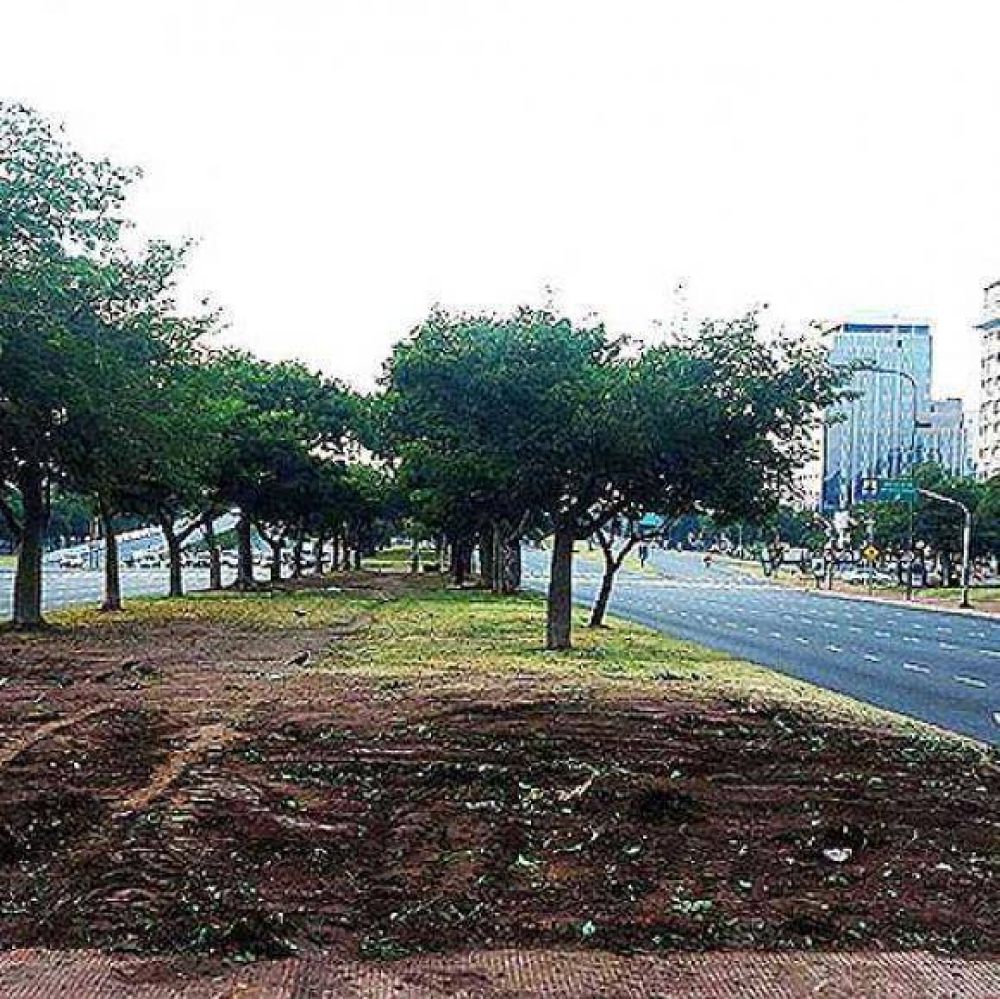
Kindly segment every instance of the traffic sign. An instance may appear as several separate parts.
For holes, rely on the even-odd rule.
[[[863,558],[870,563],[875,563],[879,556],[879,549],[872,544],[868,544],[862,551]]]
[[[880,501],[912,501],[916,496],[917,492],[915,484],[909,479],[884,479],[879,481],[877,496]]]

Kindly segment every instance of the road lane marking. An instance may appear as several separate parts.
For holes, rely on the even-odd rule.
[[[881,662],[880,657],[872,654],[865,654],[864,659],[871,662]]]
[[[925,674],[930,672],[930,668],[917,663],[905,662],[902,664],[904,669],[911,671]]]
[[[890,633],[877,630],[873,632],[874,636],[881,638],[891,638]]]
[[[939,648],[946,650],[954,650],[958,648],[958,646],[954,644],[946,642],[939,642]]]
[[[962,676],[964,675],[955,675],[954,680],[960,683],[977,688],[986,688],[987,683],[977,678]]]
[[[915,643],[920,641],[920,639],[910,636],[902,636],[902,639],[904,642]]]
[[[984,649],[980,651],[981,653],[996,658],[1000,658],[1000,651],[996,650]]]
[[[861,633],[863,629],[859,626],[851,625],[848,630],[854,633]]]

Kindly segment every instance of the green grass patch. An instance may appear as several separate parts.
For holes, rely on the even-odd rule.
[[[426,579],[394,575],[394,592],[376,589],[385,577],[367,576],[371,588],[334,590],[310,589],[243,594],[230,592],[191,595],[180,599],[154,598],[130,600],[121,614],[107,615],[91,609],[65,610],[52,615],[51,623],[59,629],[93,630],[114,627],[168,626],[174,621],[195,621],[246,630],[321,628],[345,629],[350,633],[332,643],[311,669],[355,672],[373,678],[445,677],[474,684],[478,678],[532,676],[620,691],[623,697],[672,695],[693,701],[728,701],[796,709],[846,721],[898,725],[928,730],[925,726],[784,675],[611,616],[608,628],[588,629],[586,611],[580,607],[574,614],[574,648],[561,653],[544,649],[545,602],[538,594],[499,596],[483,591],[450,589]]]

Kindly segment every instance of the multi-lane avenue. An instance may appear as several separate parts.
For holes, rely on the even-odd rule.
[[[854,697],[995,744],[1000,742],[1000,620],[845,598],[773,585],[716,563],[706,568],[698,554],[653,550],[644,572],[621,570],[609,607],[614,613],[684,639],[688,639]],[[584,604],[592,601],[600,580],[600,563],[578,557],[573,596]],[[526,554],[527,583],[537,588],[545,585],[548,553],[532,550]]]
[[[103,597],[104,580],[102,571],[72,570],[63,570],[47,564],[43,571],[43,610],[51,610],[81,604],[100,604]],[[162,595],[168,592],[168,570],[144,569],[122,569],[121,580],[123,597],[132,597],[142,595]],[[9,619],[11,612],[13,581],[13,572],[0,570],[0,621]],[[185,586],[190,589],[206,588],[208,584],[208,570],[191,569],[184,571]]]

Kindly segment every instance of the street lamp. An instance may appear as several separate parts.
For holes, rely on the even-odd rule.
[[[961,509],[964,517],[963,530],[963,556],[961,580],[961,608],[967,608],[971,606],[969,600],[971,544],[972,524],[972,513],[969,507],[960,501],[927,489],[918,489],[921,494]]]

